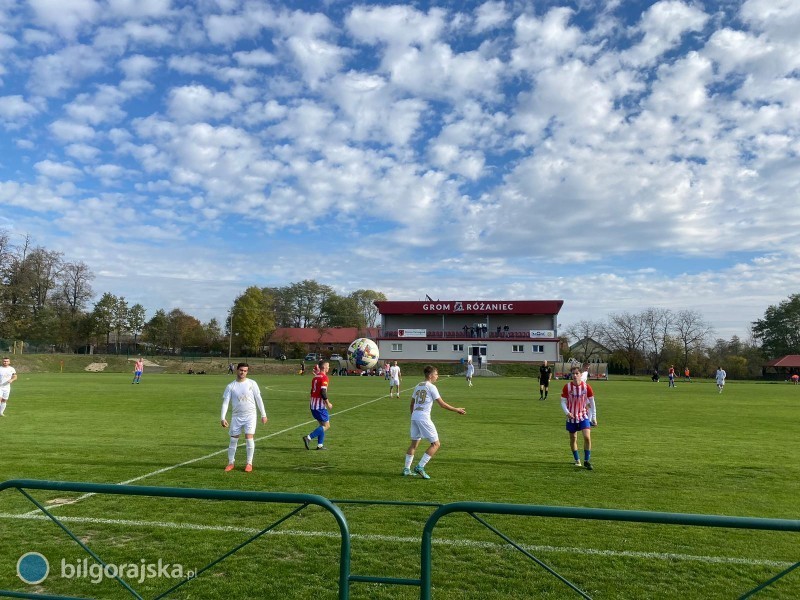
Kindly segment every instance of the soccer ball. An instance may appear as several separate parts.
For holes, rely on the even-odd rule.
[[[347,351],[347,359],[350,364],[354,365],[357,369],[364,370],[372,369],[377,364],[379,357],[379,350],[377,344],[369,338],[358,338],[351,343]]]

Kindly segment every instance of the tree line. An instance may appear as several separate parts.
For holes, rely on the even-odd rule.
[[[735,335],[729,340],[714,337],[714,330],[699,312],[691,310],[674,311],[661,308],[648,308],[640,312],[611,313],[605,321],[579,321],[566,329],[564,357],[585,361],[597,360],[604,351],[598,344],[611,352],[608,360],[611,373],[641,374],[655,370],[662,374],[673,364],[680,374],[687,366],[692,373],[709,376],[722,364],[732,378],[742,378],[760,376],[765,361],[789,354],[800,354],[800,293],[766,310],[764,318],[751,323],[751,338],[745,342]]]
[[[224,352],[230,347],[234,352],[260,353],[277,327],[302,327],[322,330],[333,327],[355,327],[361,329],[378,326],[379,316],[375,301],[386,301],[385,294],[368,289],[360,289],[342,296],[331,287],[309,279],[279,287],[248,287],[235,299],[222,323],[214,318],[204,322],[178,308],[157,310],[149,319],[141,303],[129,304],[125,298],[106,291],[91,305],[95,293],[91,284],[95,277],[85,262],[68,260],[63,254],[34,244],[28,235],[16,244],[11,241],[13,233],[0,229],[0,340],[24,340],[36,346],[70,352],[105,346],[105,351],[122,351],[124,344],[133,343],[134,353],[141,342],[154,351],[177,352],[190,348],[199,352]],[[729,340],[715,339],[713,329],[697,311],[649,308],[637,313],[611,313],[605,321],[579,321],[566,329],[562,355],[586,361],[597,357],[599,351],[592,340],[611,350],[611,364],[619,372],[636,373],[672,365],[701,373],[711,372],[721,363],[734,378],[758,375],[764,361],[788,354],[800,354],[800,293],[767,308],[763,318],[751,323],[751,339],[742,342],[736,335]],[[570,351],[568,340],[578,342]]]
[[[280,287],[249,287],[233,301],[222,324],[214,317],[205,323],[179,308],[169,310],[159,309],[149,318],[141,303],[130,304],[125,298],[106,291],[92,304],[95,293],[91,284],[95,276],[83,261],[69,261],[63,254],[34,244],[28,235],[18,243],[11,242],[13,233],[0,229],[0,340],[24,340],[38,349],[55,349],[65,352],[86,351],[90,348],[99,348],[106,352],[137,351],[139,344],[158,352],[179,352],[188,348],[202,353],[227,351],[229,345],[237,352],[260,353],[272,333],[279,327],[311,327],[321,329],[332,327],[371,327],[377,325],[379,314],[373,302],[386,299],[385,294],[364,288],[345,295],[336,293],[332,287],[308,279]]]

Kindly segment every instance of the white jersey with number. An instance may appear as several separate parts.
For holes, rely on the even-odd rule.
[[[221,415],[221,419],[225,420],[229,403],[233,403],[231,412],[233,417],[246,417],[255,416],[257,411],[264,417],[267,416],[258,384],[254,381],[246,378],[243,382],[235,381],[229,384],[225,389],[223,396],[223,402]]]
[[[414,402],[414,409],[411,416],[411,421],[424,420],[430,420],[431,410],[434,402],[441,397],[436,386],[430,382],[426,381],[418,384],[415,388],[412,394],[412,398]]]
[[[718,369],[716,373],[716,379],[717,385],[723,385],[725,384],[726,374],[725,370],[721,369]]]
[[[16,372],[15,368],[11,366],[6,367],[0,366],[0,387],[10,387],[10,381],[13,376]]]

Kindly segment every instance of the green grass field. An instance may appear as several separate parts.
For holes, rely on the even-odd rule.
[[[418,378],[406,378],[404,400],[386,398],[388,387],[380,378],[331,378],[332,427],[326,440],[330,452],[305,451],[300,438],[313,428],[307,402],[310,377],[258,375],[271,422],[258,428],[254,473],[243,473],[244,447],[238,449],[236,470],[225,474],[227,435],[218,422],[222,391],[228,376],[148,375],[135,387],[127,374],[23,374],[14,385],[5,418],[0,419],[0,480],[29,479],[318,494],[339,502],[353,535],[352,574],[406,578],[419,577],[421,532],[432,506],[345,503],[351,499],[441,504],[459,500],[797,519],[800,466],[795,438],[800,386],[730,382],[721,396],[712,382],[679,383],[676,389],[646,381],[595,382],[599,427],[594,430],[593,473],[573,467],[558,397],[563,382],[553,382],[550,400],[540,403],[535,380],[518,378],[485,378],[468,389],[461,378],[441,378],[438,387],[448,403],[468,408],[465,417],[433,407],[443,447],[427,468],[431,481],[400,477],[408,441],[408,390]],[[485,519],[594,598],[735,598],[799,560],[800,534],[491,515]],[[165,562],[196,570],[284,516],[291,509],[285,505],[36,492],[31,492],[109,564]],[[338,528],[323,510],[310,507],[168,596],[173,598],[337,598]],[[434,533],[433,598],[570,598],[579,596],[467,515],[446,516]],[[55,525],[34,515],[35,507],[16,490],[0,492],[0,590],[105,598],[133,597],[114,581],[62,577],[61,564],[75,565],[87,555]],[[419,597],[418,587],[353,582],[351,599],[402,599]],[[16,575],[17,560],[28,551],[41,552],[50,562],[50,576],[39,585],[26,585]],[[800,598],[799,568],[756,597]],[[146,597],[155,597],[176,581],[161,577],[133,584]]]

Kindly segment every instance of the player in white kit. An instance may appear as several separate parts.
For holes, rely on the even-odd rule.
[[[400,391],[401,371],[396,360],[393,364],[389,369],[390,391],[390,397],[394,396],[393,389],[394,391],[396,387],[396,394],[398,399],[400,396]]]
[[[221,423],[223,428],[230,428],[230,441],[228,449],[228,464],[225,468],[226,472],[233,470],[239,435],[244,431],[246,447],[246,461],[245,472],[251,472],[255,446],[254,434],[256,429],[257,411],[261,413],[261,424],[266,424],[268,420],[258,384],[254,381],[247,378],[249,367],[248,363],[238,363],[236,379],[225,388],[221,413]],[[230,424],[226,418],[229,404],[232,404]]]
[[[402,474],[405,476],[418,475],[425,479],[430,479],[424,468],[440,447],[439,437],[436,428],[431,419],[431,411],[434,401],[447,410],[456,412],[462,415],[466,413],[465,408],[456,408],[446,403],[442,398],[435,384],[438,379],[438,370],[434,367],[429,365],[424,368],[425,381],[418,384],[413,391],[410,407],[411,415],[411,426],[410,431],[411,443],[407,451],[404,468]],[[426,438],[430,442],[430,446],[412,472],[411,467],[417,447],[422,438]]]
[[[11,385],[17,378],[17,374],[15,368],[10,365],[10,357],[2,357],[2,366],[0,366],[0,417],[4,417],[8,399],[10,395]]]

